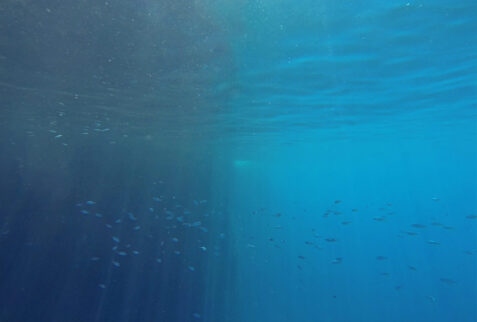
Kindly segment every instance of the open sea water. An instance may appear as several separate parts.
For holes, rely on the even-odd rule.
[[[477,322],[477,2],[469,0],[402,1],[182,0],[4,0],[0,2],[0,322],[160,321],[165,322]]]

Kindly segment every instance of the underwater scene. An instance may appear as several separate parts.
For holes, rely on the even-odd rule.
[[[1,0],[0,5],[0,322],[134,322],[477,322],[477,1],[468,0],[368,1],[322,0]]]

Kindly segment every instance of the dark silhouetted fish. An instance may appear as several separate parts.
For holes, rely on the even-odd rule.
[[[331,263],[334,264],[338,264],[342,263],[342,258],[340,257],[335,258]]]
[[[440,278],[440,281],[444,283],[449,285],[456,284],[456,281],[452,279],[448,278]]]

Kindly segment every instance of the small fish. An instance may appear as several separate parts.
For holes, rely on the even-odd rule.
[[[373,217],[373,221],[374,220],[378,222],[386,221],[384,220],[387,218],[383,217]]]
[[[412,224],[411,226],[415,228],[417,228],[421,229],[426,228],[426,226],[422,224]]]
[[[193,313],[193,317],[197,319],[200,319],[201,317],[201,315],[197,313]]]
[[[158,258],[157,257],[156,262],[161,263],[162,263],[162,259]]]
[[[410,236],[416,236],[417,234],[418,233],[407,231],[404,232],[404,233]]]
[[[96,213],[95,216],[99,218],[102,218],[104,216],[100,213]]]
[[[440,278],[440,281],[444,283],[449,285],[456,284],[456,281],[452,279],[448,278]]]
[[[348,225],[352,223],[351,221],[344,221],[340,223],[343,225]]]
[[[282,214],[281,213],[277,213],[273,216],[278,218],[282,216]]]
[[[64,136],[60,134],[58,135],[56,135],[55,138],[58,139]]]
[[[298,258],[304,260],[305,260],[305,257],[301,255],[299,255]]]
[[[91,257],[90,260],[93,261],[99,261],[100,259],[100,257]]]
[[[106,224],[106,226],[108,229],[112,229],[112,225],[108,224]]]
[[[133,214],[129,212],[128,214],[128,218],[132,221],[137,221],[137,219]]]
[[[92,205],[96,204],[96,202],[89,200],[90,201],[86,201],[87,206],[88,205]]]
[[[439,201],[440,199],[436,197],[432,197],[431,200],[435,201]]]
[[[80,213],[86,215],[90,213],[86,210],[81,210]]]
[[[417,271],[417,268],[413,266],[409,265],[408,266],[408,267],[410,270]]]
[[[154,212],[154,208],[150,207],[152,208],[149,208],[149,210],[150,212]]]
[[[105,289],[106,287],[106,285],[104,284],[99,284],[98,287],[102,289]]]
[[[207,248],[204,246],[202,246],[199,248],[203,251],[207,251]]]
[[[174,254],[179,255],[182,253],[179,251],[174,251]]]
[[[358,212],[359,210],[354,208],[353,210],[352,208],[352,212]]]
[[[172,241],[176,243],[179,242],[179,239],[175,237],[174,238],[173,236]]]
[[[141,253],[139,251],[135,250],[134,250],[131,252],[135,255],[139,255]]]
[[[99,132],[107,132],[111,130],[109,128],[101,129],[97,128],[95,129],[94,130],[94,131]]]
[[[338,264],[342,263],[342,258],[340,257],[335,258],[331,263],[334,264]]]
[[[120,267],[120,263],[116,261],[112,261],[112,264],[116,267]]]
[[[114,236],[112,238],[114,242],[119,243],[120,243],[120,239],[118,237]]]
[[[325,241],[330,242],[335,242],[338,240],[334,238],[326,238]]]
[[[432,240],[428,240],[427,243],[433,245],[440,245],[440,243],[436,241]]]
[[[188,269],[193,272],[194,270],[195,272],[195,268],[192,266],[188,266]]]
[[[137,231],[141,229],[141,226],[137,225],[139,226],[135,226],[133,229]]]
[[[343,201],[339,200],[336,200],[335,199],[334,204],[339,204]]]
[[[465,217],[468,219],[477,219],[477,215],[469,215]]]
[[[380,256],[382,255],[378,256],[375,258],[378,260],[387,260],[387,257],[385,256]]]
[[[122,222],[122,220],[120,218],[116,220],[115,223],[118,224]]]
[[[426,300],[427,299],[433,303],[437,302],[436,301],[436,298],[432,296],[426,296]]]
[[[123,251],[121,251],[117,253],[119,256],[127,256],[127,253]]]
[[[251,248],[255,248],[257,247],[253,244],[248,243],[247,246],[247,247]]]

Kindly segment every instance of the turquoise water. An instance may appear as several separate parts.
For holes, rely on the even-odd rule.
[[[477,5],[471,1],[371,2],[322,1],[140,1],[133,4],[122,1],[8,1],[0,5],[0,321],[271,321],[278,322],[353,321],[477,321],[477,55]]]

